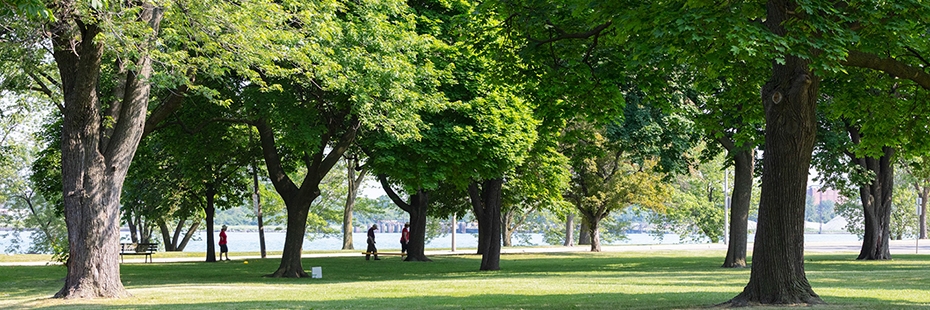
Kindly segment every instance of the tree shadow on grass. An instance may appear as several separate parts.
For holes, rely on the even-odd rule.
[[[273,279],[262,277],[278,268],[279,259],[250,260],[248,265],[242,262],[141,264],[124,265],[121,272],[124,285],[156,285],[168,283],[188,284],[213,283],[230,280],[230,275],[235,275],[233,281],[245,283],[295,283],[304,282],[308,284],[361,281],[372,281],[457,279],[478,277],[489,278],[556,278],[562,275],[587,274],[598,277],[651,277],[667,275],[692,279],[695,285],[700,285],[706,281],[713,285],[727,277],[734,277],[744,284],[750,272],[749,268],[731,269],[719,267],[720,257],[621,257],[584,253],[541,254],[509,254],[502,256],[501,271],[479,271],[480,255],[433,257],[433,262],[404,262],[399,259],[387,258],[380,261],[366,261],[360,257],[343,257],[309,258],[303,260],[304,267],[309,270],[313,265],[322,267],[324,278],[305,281],[301,279]],[[925,282],[930,275],[925,272],[930,264],[928,257],[918,257],[914,260],[899,260],[864,264],[860,261],[850,260],[840,260],[843,256],[817,255],[805,264],[810,279],[819,282],[839,282],[857,287],[874,287],[882,281],[894,282],[904,278]],[[887,277],[865,275],[864,274],[887,273]],[[861,281],[864,277],[870,281]]]
[[[629,257],[591,253],[561,253],[557,254],[509,254],[502,256],[501,271],[478,271],[480,255],[436,256],[430,263],[404,262],[399,259],[387,258],[380,261],[366,261],[360,257],[307,258],[302,261],[306,269],[320,265],[323,269],[323,279],[277,279],[262,277],[278,267],[280,259],[262,259],[211,263],[199,262],[141,264],[121,265],[121,279],[128,288],[155,288],[176,285],[236,285],[240,286],[281,284],[305,286],[309,295],[316,285],[364,283],[369,286],[398,280],[411,281],[467,281],[500,280],[527,283],[558,283],[569,277],[603,285],[624,285],[630,283],[646,286],[645,282],[653,280],[655,287],[673,287],[694,293],[602,294],[571,294],[555,295],[573,302],[551,301],[541,296],[507,295],[486,295],[464,298],[512,298],[527,302],[504,301],[503,308],[553,308],[587,306],[617,308],[600,300],[606,298],[627,298],[646,303],[643,309],[650,309],[648,300],[663,300],[683,295],[701,302],[682,303],[680,307],[696,307],[724,302],[737,293],[716,293],[723,287],[739,291],[748,281],[750,269],[733,269],[719,268],[720,258],[709,256],[641,256]],[[930,257],[899,255],[894,261],[864,262],[850,259],[845,255],[808,255],[806,262],[808,275],[816,293],[828,288],[857,290],[878,289],[918,289],[930,286]],[[0,267],[0,296],[13,300],[50,296],[60,289],[65,272],[61,266],[28,266],[24,267]],[[364,306],[394,308],[394,302],[414,308],[456,308],[453,302],[463,298],[438,296],[412,299],[428,303],[418,306],[405,301],[411,298],[381,299],[375,301],[351,300],[317,302],[324,306],[308,305],[304,302],[271,302],[271,308],[358,308]],[[827,302],[844,305],[874,304],[878,302],[894,303],[892,308],[924,308],[929,305],[893,300],[878,300],[868,298],[823,296]],[[234,308],[266,308],[262,302],[242,302],[230,304]],[[430,301],[436,298],[441,302],[434,304]]]
[[[63,266],[54,265],[50,266],[8,266],[0,267],[0,300],[6,299],[27,298],[31,296],[46,294],[50,296],[62,288],[67,271]]]
[[[307,283],[331,282],[395,280],[401,278],[410,280],[425,279],[449,279],[479,277],[495,278],[534,277],[546,278],[568,273],[604,273],[616,272],[620,274],[639,273],[651,274],[660,273],[699,272],[715,275],[723,273],[748,274],[748,270],[721,270],[717,265],[719,259],[696,257],[621,258],[594,254],[550,254],[540,255],[508,254],[502,256],[501,271],[479,271],[480,256],[475,255],[437,256],[430,262],[404,262],[399,259],[387,258],[377,261],[366,261],[361,258],[347,257],[303,258],[303,267],[309,271],[313,266],[322,267],[324,277]],[[295,279],[271,279],[262,277],[276,270],[280,261],[276,259],[257,259],[246,264],[242,261],[207,263],[198,262],[122,265],[121,274],[124,284],[146,285],[151,284],[176,283],[182,284],[213,283],[237,274],[236,282],[257,283],[293,282]]]
[[[137,304],[111,305],[95,303],[65,304],[66,303],[36,307],[34,309],[54,309],[65,307],[72,309],[254,309],[451,309],[700,309],[713,308],[715,304],[733,297],[733,292],[704,292],[660,293],[627,294],[619,293],[593,293],[538,295],[496,294],[483,294],[460,297],[450,296],[425,296],[371,299],[367,298],[327,300],[270,300],[227,302],[160,304]],[[929,304],[906,301],[855,297],[830,298],[829,304],[810,307],[810,309],[870,309],[883,308],[906,309],[926,309]],[[756,307],[755,309],[783,309],[783,307]],[[29,307],[28,302],[16,306]]]

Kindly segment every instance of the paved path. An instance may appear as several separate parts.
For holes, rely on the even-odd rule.
[[[669,244],[647,245],[612,245],[602,246],[602,251],[611,252],[632,251],[639,252],[662,251],[685,251],[708,250],[726,251],[727,245],[719,244]],[[810,242],[805,244],[805,252],[828,253],[849,253],[856,256],[861,248],[861,242]],[[590,250],[590,246],[559,247],[554,246],[550,247],[526,247],[502,248],[502,254],[527,253],[586,252]],[[918,245],[914,240],[894,240],[890,242],[891,254],[915,254],[915,249]],[[333,253],[304,253],[303,258],[338,257],[362,257],[360,251]],[[426,256],[453,255],[473,255],[475,250],[461,250],[453,252],[446,250],[427,250]],[[157,252],[153,257],[154,261],[161,262],[198,262],[203,261],[204,257],[159,258]],[[39,266],[49,264],[48,262],[0,262],[0,266]],[[921,240],[916,250],[917,254],[930,254],[930,240]],[[232,255],[232,259],[237,261],[261,258],[258,256],[238,256]],[[126,258],[124,263],[143,263],[143,258]],[[748,248],[751,255],[753,243],[749,243]],[[268,258],[280,258],[280,255],[269,255]]]

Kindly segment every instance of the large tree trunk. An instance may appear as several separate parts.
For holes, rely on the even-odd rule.
[[[215,202],[216,191],[212,185],[208,185],[206,188],[206,204],[205,208],[206,236],[206,262],[216,262],[214,230]]]
[[[587,233],[590,237],[591,243],[591,252],[600,252],[601,248],[599,230],[599,226],[600,218],[596,217],[595,218],[591,218],[587,220],[588,224],[588,229]],[[585,218],[589,218],[586,215]]]
[[[478,234],[477,239],[477,247],[476,254],[484,255],[487,248],[488,248],[487,244],[490,239],[488,235],[490,232],[490,223],[486,221],[482,221],[481,218],[484,213],[483,204],[476,204],[474,198],[472,198],[472,204],[473,212],[477,221]]]
[[[588,245],[592,244],[591,236],[588,232],[590,231],[590,225],[588,220],[585,216],[581,216],[581,221],[579,231],[579,240],[578,245]]]
[[[410,200],[410,208],[412,212],[408,212],[410,220],[409,238],[406,261],[431,261],[425,254],[425,241],[427,218],[427,212],[429,204],[429,197],[427,192],[421,189],[415,195],[411,195]]]
[[[749,282],[741,293],[727,303],[734,306],[769,304],[819,304],[824,303],[809,285],[804,269],[804,218],[807,180],[815,138],[816,124],[815,109],[820,80],[809,68],[809,61],[787,55],[783,60],[773,61],[772,76],[761,91],[765,111],[766,127],[761,200]],[[784,36],[786,32],[784,25],[789,13],[798,10],[794,2],[779,0],[770,0],[767,4],[767,16],[765,24],[775,35]]]
[[[875,173],[875,179],[869,184],[860,186],[860,197],[864,213],[864,235],[861,250],[857,259],[868,260],[884,260],[891,259],[889,246],[891,209],[893,184],[893,168],[891,164],[891,158],[894,154],[894,150],[889,147],[883,147],[884,155],[879,158],[859,158],[854,161],[863,168]],[[854,142],[858,143],[858,130],[850,130]]]
[[[164,219],[157,220],[157,224],[159,228],[162,235],[163,243],[166,252],[176,251],[175,248],[175,239],[171,239],[170,231]]]
[[[479,245],[483,247],[478,249],[482,255],[482,260],[480,270],[500,270],[501,234],[501,194],[503,179],[500,178],[483,181],[480,189],[475,181],[469,185],[469,195],[478,220],[479,230],[484,228],[484,234],[479,233]]]
[[[745,149],[737,151],[734,155],[735,164],[733,196],[731,202],[731,207],[728,252],[722,267],[727,268],[739,268],[746,267],[747,244],[748,238],[748,217],[750,208],[753,179],[754,161],[754,153],[752,149]]]
[[[432,261],[425,256],[425,241],[427,218],[427,213],[429,205],[429,196],[428,192],[422,189],[418,189],[416,194],[411,195],[409,204],[400,198],[391,186],[385,175],[379,175],[378,178],[387,196],[399,207],[409,214],[409,237],[406,261]]]
[[[269,276],[274,277],[301,278],[309,276],[302,267],[302,247],[306,230],[306,225],[310,204],[318,195],[315,195],[304,200],[299,197],[288,197],[292,199],[284,199],[287,210],[287,223],[284,248],[281,262],[277,270]]]
[[[62,289],[54,295],[59,298],[91,298],[100,297],[115,298],[129,295],[121,283],[118,260],[119,242],[119,202],[123,182],[142,135],[148,103],[152,68],[145,42],[139,49],[140,53],[131,73],[126,71],[115,92],[121,96],[104,110],[98,97],[104,41],[97,37],[102,31],[96,24],[81,20],[75,12],[76,1],[60,1],[49,5],[57,19],[49,29],[52,35],[53,55],[59,70],[61,88],[64,99],[62,133],[62,172],[64,215],[69,238],[69,257],[66,263],[67,272]],[[162,16],[162,11],[145,4],[139,17],[157,32]],[[102,127],[105,117],[109,125]]]
[[[353,240],[353,212],[354,206],[358,193],[361,184],[364,179],[367,169],[360,169],[360,172],[356,178],[355,173],[359,166],[358,160],[356,156],[346,157],[348,190],[347,197],[344,210],[342,227],[343,237],[343,250],[349,250],[354,249]]]
[[[273,129],[267,121],[262,119],[253,123],[258,130],[262,147],[262,151],[268,173],[273,185],[285,203],[287,211],[287,224],[284,248],[279,268],[269,277],[285,277],[296,278],[309,276],[302,267],[302,246],[306,229],[306,223],[311,202],[320,195],[319,184],[325,176],[337,163],[354,140],[360,123],[355,116],[348,120],[349,124],[341,136],[330,142],[330,139],[339,128],[333,127],[329,128],[330,132],[324,134],[319,148],[312,155],[306,154],[301,158],[307,170],[306,176],[299,187],[290,179],[283,167],[276,143]],[[345,119],[330,120],[334,123],[342,123]],[[328,155],[324,153],[327,148],[331,149]]]
[[[343,214],[342,228],[343,238],[342,250],[354,250],[353,229],[353,212],[356,195],[355,191],[357,188],[357,184],[354,184],[354,168],[351,160],[347,160],[348,164],[347,170],[348,174],[348,192]]]
[[[562,246],[570,246],[568,247],[574,246],[574,222],[575,216],[574,212],[570,212],[566,217],[565,232],[565,239]]]

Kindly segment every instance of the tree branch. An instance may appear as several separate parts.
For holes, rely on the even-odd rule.
[[[267,171],[272,182],[278,192],[282,194],[282,198],[290,197],[292,192],[296,191],[297,187],[287,175],[282,165],[280,156],[277,152],[275,139],[273,130],[266,120],[259,120],[254,125],[259,132],[260,140]]]
[[[921,55],[915,50],[912,48],[908,46],[904,47],[914,55],[912,56],[914,56],[921,60],[926,66],[930,67],[930,62],[929,62]]]
[[[477,182],[473,181],[469,183],[468,192],[471,202],[472,207],[476,217],[483,218],[485,214],[484,208],[485,208],[480,192],[480,190],[477,185]]]
[[[403,200],[394,190],[388,182],[386,176],[382,174],[377,177],[382,186],[383,189],[389,198],[399,207],[408,213],[412,213],[412,209],[410,205]]]
[[[846,60],[842,64],[855,67],[867,68],[882,71],[897,77],[913,81],[925,89],[930,90],[930,74],[924,71],[920,68],[913,67],[905,64],[895,59],[889,58],[882,58],[874,54],[850,50]]]
[[[567,39],[585,39],[593,36],[598,35],[605,29],[612,25],[612,21],[609,21],[603,24],[599,25],[588,31],[584,32],[571,33],[567,33],[563,30],[553,25],[547,21],[547,25],[553,28],[559,35],[555,37],[544,40],[539,40],[528,38],[531,41],[536,42],[537,47],[545,44]]]
[[[143,132],[143,138],[157,129],[163,128],[165,126],[157,126],[163,121],[168,118],[171,114],[180,109],[184,99],[189,89],[187,85],[182,85],[171,91],[169,96],[156,108],[152,112],[146,120]]]
[[[717,139],[720,144],[729,152],[733,152],[736,148],[735,144],[731,138],[725,135],[723,135]]]
[[[31,70],[27,70],[27,73],[33,81],[39,85],[38,89],[34,88],[32,89],[39,91],[49,97],[50,101],[53,101],[60,111],[64,111],[64,107],[61,103],[54,100],[54,92],[37,76]],[[43,76],[48,77],[44,73]],[[49,80],[52,81],[54,80]]]

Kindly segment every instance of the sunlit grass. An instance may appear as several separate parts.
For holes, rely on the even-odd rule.
[[[719,269],[724,251],[685,251],[681,252],[615,252],[593,253],[516,254],[502,256],[501,271],[479,272],[480,255],[436,256],[431,263],[402,262],[397,257],[387,257],[380,261],[366,261],[361,257],[304,258],[304,267],[322,266],[323,279],[271,279],[262,276],[276,270],[279,259],[250,259],[247,264],[240,260],[214,263],[195,262],[177,263],[123,264],[121,270],[122,281],[133,297],[110,300],[68,301],[49,299],[62,285],[65,269],[60,266],[34,266],[0,267],[0,306],[9,308],[218,309],[234,308],[309,309],[377,308],[382,309],[682,309],[705,308],[727,300],[740,292],[748,280],[750,269]],[[896,255],[893,261],[873,262],[855,261],[854,254],[834,255],[812,254],[807,256],[805,269],[814,289],[829,304],[816,309],[913,309],[930,307],[930,255]]]

